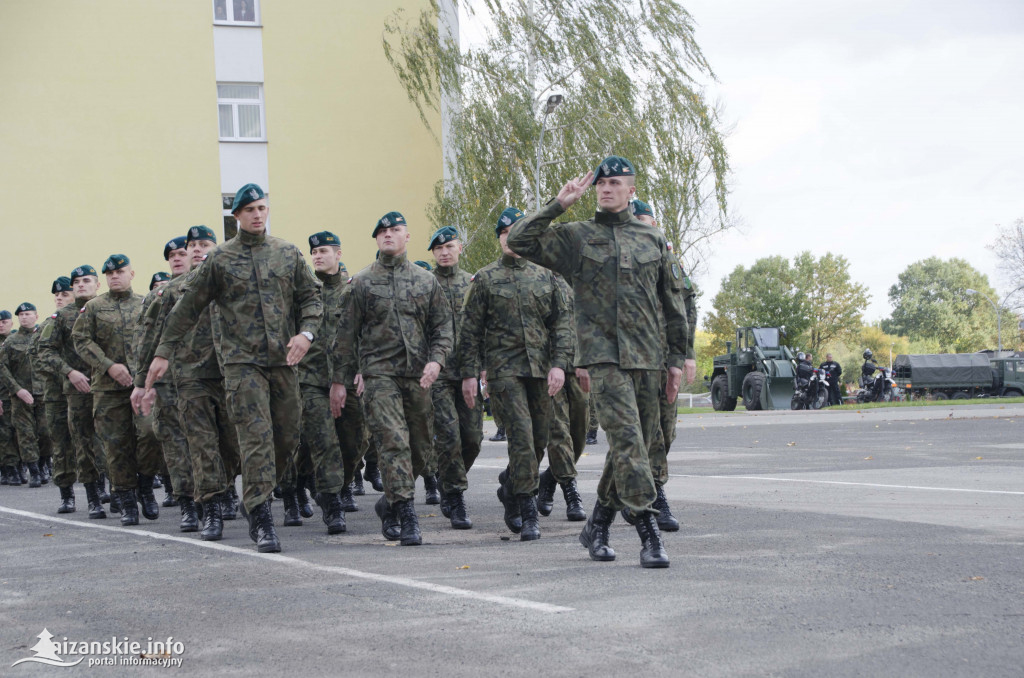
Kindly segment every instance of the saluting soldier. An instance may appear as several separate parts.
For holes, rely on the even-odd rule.
[[[281,545],[274,528],[271,507],[272,494],[299,443],[301,407],[296,367],[313,342],[322,314],[319,285],[296,246],[265,233],[270,209],[263,191],[257,184],[247,184],[237,191],[231,210],[239,225],[238,235],[210,252],[205,262],[188,278],[185,291],[169,315],[146,381],[147,392],[166,371],[171,346],[184,338],[203,308],[216,301],[220,320],[215,324],[221,336],[219,356],[223,365],[229,415],[235,427],[242,455],[243,503],[249,519],[249,534],[260,552],[280,552]]]
[[[454,339],[452,319],[437,278],[406,259],[409,234],[404,216],[390,211],[377,222],[372,233],[378,244],[379,259],[350,279],[351,292],[345,295],[335,348],[331,394],[332,413],[338,417],[346,405],[347,385],[356,380],[357,392],[364,388],[369,405],[364,412],[371,435],[379,451],[385,493],[374,507],[382,522],[382,533],[387,540],[399,539],[402,545],[418,545],[423,543],[414,506],[415,480],[422,472],[432,444],[432,408],[430,390],[451,351]]]
[[[659,426],[659,388],[664,360],[660,326],[665,325],[669,349],[666,394],[669,401],[674,401],[682,378],[687,346],[687,320],[681,297],[671,291],[671,281],[682,279],[682,271],[673,265],[663,233],[633,217],[628,203],[636,191],[634,166],[624,158],[611,155],[595,171],[570,181],[540,211],[517,222],[508,238],[509,247],[528,259],[565,275],[574,289],[581,365],[588,370],[602,428],[606,431],[610,447],[598,487],[598,501],[579,538],[594,560],[609,561],[616,556],[608,544],[608,531],[617,511],[627,507],[636,517],[636,527],[642,543],[641,562],[642,567],[667,567],[670,561],[663,545],[653,502],[658,497],[647,453]],[[589,221],[552,224],[594,184],[600,211]]]
[[[44,481],[39,470],[40,448],[37,433],[37,419],[36,404],[41,395],[35,388],[31,358],[37,330],[37,311],[35,305],[24,301],[15,309],[20,329],[8,337],[0,346],[0,378],[12,397],[12,422],[20,455],[20,462],[27,467],[29,474],[29,488],[39,488]],[[42,404],[40,400],[39,405],[39,418],[42,419]]]
[[[485,370],[491,401],[504,420],[508,442],[509,465],[499,476],[498,497],[504,507],[506,525],[524,541],[541,538],[536,500],[539,480],[538,464],[546,446],[551,425],[552,397],[563,387],[571,346],[570,316],[552,273],[522,257],[508,247],[509,228],[524,216],[521,210],[509,206],[499,217],[495,230],[503,253],[500,260],[482,268],[473,277],[466,299],[460,336],[463,395],[467,405],[474,407],[478,380]]]
[[[50,326],[56,321],[57,315],[56,311],[43,321],[38,332],[34,336],[33,357],[33,376],[39,382],[44,412],[46,432],[51,442],[52,458],[52,481],[59,490],[61,498],[57,513],[70,513],[76,510],[73,486],[77,479],[77,460],[71,440],[68,424],[67,403],[62,391],[61,376],[49,369],[40,352],[40,339]],[[51,290],[57,311],[74,302],[70,278],[62,276],[52,282]]]

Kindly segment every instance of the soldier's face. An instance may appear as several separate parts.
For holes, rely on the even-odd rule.
[[[98,277],[89,275],[91,276],[80,276],[75,278],[72,284],[73,288],[73,293],[75,298],[91,298],[97,294],[100,285]]]
[[[396,256],[406,252],[408,243],[410,236],[405,225],[395,225],[388,227],[378,229],[377,234],[375,237],[380,252],[387,255]]]
[[[462,249],[461,241],[453,240],[448,242],[434,247],[432,252],[438,265],[448,267],[457,265]]]
[[[190,259],[186,248],[174,249],[169,253],[168,262],[172,276],[177,276],[189,270],[189,263]]]
[[[507,241],[510,230],[510,227],[505,227],[499,235],[499,243],[503,253],[506,255],[516,258],[521,258],[519,255],[509,248]]]
[[[341,250],[340,246],[328,246],[314,247],[311,252],[311,257],[314,270],[323,274],[333,275],[339,272],[341,259]]]
[[[213,249],[217,246],[214,242],[207,240],[193,240],[188,243],[187,248],[189,255],[191,268],[195,268],[203,261],[205,256]]]
[[[113,292],[121,292],[129,289],[132,280],[135,274],[131,266],[124,267],[111,271],[105,273],[108,288]]]
[[[63,291],[54,294],[55,305],[57,309],[62,308],[73,301],[74,297],[73,293],[70,291]]]
[[[603,177],[597,180],[596,187],[598,207],[609,212],[619,212],[625,210],[636,191],[632,177]]]
[[[17,314],[20,325],[22,329],[31,329],[37,323],[38,316],[36,311],[24,311]]]
[[[239,209],[234,215],[237,220],[240,229],[254,235],[258,235],[264,233],[266,228],[266,223],[269,213],[269,207],[265,198],[250,203]]]
[[[8,335],[11,331],[13,324],[13,319],[4,319],[0,321],[0,334],[4,335]]]

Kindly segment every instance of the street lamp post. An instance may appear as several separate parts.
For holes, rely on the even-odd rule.
[[[563,101],[563,96],[560,94],[554,94],[548,97],[545,107],[541,130],[536,153],[535,189],[536,201],[536,209],[539,210],[541,205],[541,156],[543,144],[544,134],[546,130],[546,121],[548,117]]]

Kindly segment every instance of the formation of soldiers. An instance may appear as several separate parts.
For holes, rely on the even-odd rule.
[[[155,274],[145,297],[133,291],[134,270],[126,254],[112,254],[98,271],[84,264],[52,284],[56,311],[39,326],[33,304],[17,307],[18,331],[11,333],[12,315],[0,312],[0,404],[0,462],[4,484],[37,487],[52,481],[60,491],[59,513],[76,512],[74,482],[83,483],[91,520],[118,513],[124,526],[160,517],[154,487],[165,488],[164,507],[180,507],[180,530],[210,541],[223,538],[223,522],[243,513],[259,552],[281,551],[271,508],[275,497],[283,502],[283,526],[296,526],[314,514],[307,491],[317,504],[329,535],[347,532],[345,513],[358,510],[355,497],[365,495],[364,480],[381,495],[374,506],[384,538],[412,546],[423,543],[414,504],[416,479],[423,478],[427,503],[437,503],[454,530],[474,527],[465,500],[469,472],[481,449],[484,393],[508,440],[508,465],[497,478],[505,525],[525,542],[541,538],[539,516],[550,516],[560,487],[569,521],[587,521],[579,538],[595,561],[614,560],[607,532],[618,511],[638,530],[643,567],[669,566],[660,531],[679,530],[662,489],[668,477],[667,453],[675,432],[675,400],[683,375],[694,380],[693,327],[696,321],[693,289],[646,203],[635,199],[635,173],[629,161],[612,155],[589,174],[572,180],[535,215],[507,207],[494,226],[502,257],[471,276],[458,265],[463,244],[455,227],[437,229],[428,244],[437,266],[408,259],[409,228],[402,214],[389,211],[371,230],[379,250],[376,262],[349,278],[337,234],[325,230],[308,236],[312,270],[298,247],[265,233],[270,208],[261,187],[251,183],[239,189],[232,206],[239,235],[220,245],[212,229],[195,225],[163,246],[170,272]],[[589,518],[577,485],[576,465],[593,430],[592,408],[607,436],[610,448]],[[589,222],[552,223],[594,184],[600,210]]]

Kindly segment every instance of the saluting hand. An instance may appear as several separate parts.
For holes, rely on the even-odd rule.
[[[556,196],[556,198],[563,209],[567,209],[576,202],[590,186],[593,179],[593,171],[589,171],[584,175],[579,176],[566,183]]]
[[[668,371],[668,377],[665,391],[668,402],[671,403],[675,402],[680,388],[683,374],[683,370],[677,367],[670,367]]]
[[[287,366],[294,366],[299,364],[299,363],[309,350],[311,343],[304,335],[298,334],[291,338],[286,347],[289,349],[286,359]]]

